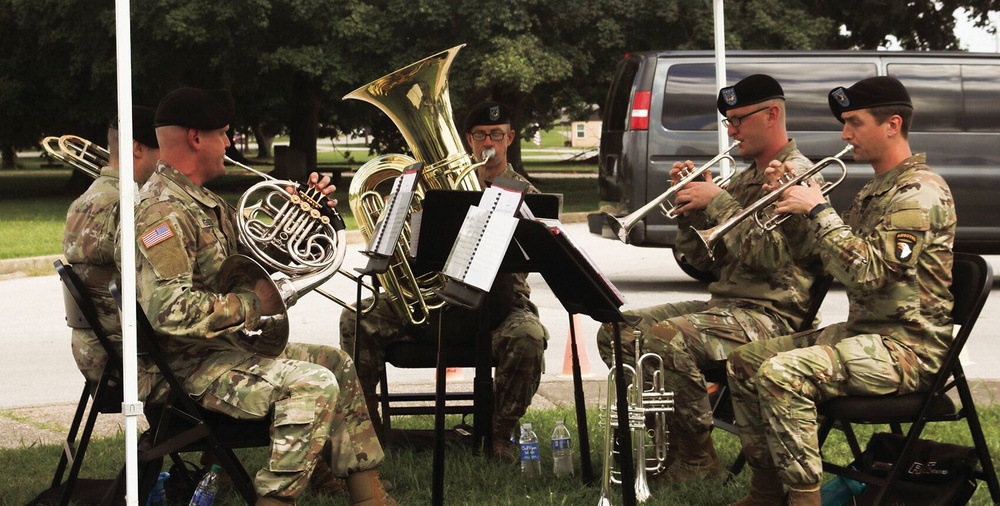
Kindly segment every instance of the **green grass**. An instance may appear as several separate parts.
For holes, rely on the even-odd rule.
[[[59,254],[67,209],[77,195],[65,187],[71,176],[69,168],[41,169],[40,160],[33,158],[20,158],[19,163],[24,169],[0,172],[0,260]],[[596,210],[598,205],[595,179],[565,178],[538,178],[536,185],[541,191],[564,194],[564,212]],[[246,189],[260,181],[258,177],[241,173],[237,168],[224,177],[207,185],[231,203],[235,203]],[[550,163],[528,164],[528,173],[557,172],[570,174],[596,171],[594,164]],[[338,208],[349,230],[358,228],[347,201],[350,178],[346,176],[333,196],[339,200]],[[258,166],[264,170],[271,170],[266,166]],[[350,168],[357,168],[358,164],[351,164]]]
[[[579,479],[581,467],[574,412],[567,408],[547,410],[530,410],[523,420],[532,423],[541,440],[543,473],[541,479],[525,480],[517,466],[493,462],[474,455],[464,446],[449,446],[446,453],[445,503],[459,505],[576,505],[597,504],[600,494],[600,475],[603,461],[602,432],[597,424],[598,412],[593,409],[588,412],[591,452],[597,483],[584,487]],[[0,450],[0,465],[6,471],[0,475],[0,504],[23,504],[48,487],[59,455],[59,447],[54,444],[24,448]],[[397,448],[389,450],[381,468],[382,476],[394,483],[393,496],[402,504],[429,504],[431,497],[432,469],[432,449]],[[647,505],[721,505],[737,500],[745,494],[750,473],[743,471],[730,486],[718,480],[671,486],[651,477],[652,498]],[[555,478],[551,472],[551,455],[545,442],[556,421],[564,418],[570,425],[576,449],[576,479]],[[124,437],[119,436],[95,440],[87,454],[81,477],[112,478],[123,463]],[[980,407],[980,414],[995,463],[1000,455],[1000,428],[1000,406]],[[925,438],[971,445],[964,423],[930,424],[925,431]],[[724,466],[732,463],[739,449],[737,437],[718,431],[714,436],[717,449]],[[825,447],[827,457],[843,463],[847,461],[849,450],[840,433],[835,430]],[[266,456],[263,448],[239,451],[242,460],[251,474],[264,464]],[[343,505],[349,503],[346,496],[330,497],[308,493],[298,501],[303,505]],[[433,426],[431,417],[411,417],[394,420],[396,428],[429,428]],[[980,484],[970,504],[977,505],[990,504],[986,484]],[[224,491],[217,499],[218,506],[242,504],[235,493]],[[611,496],[613,503],[621,504],[621,489],[614,485]],[[864,442],[872,431],[861,427],[858,435]],[[187,459],[196,463],[198,455],[188,455]]]

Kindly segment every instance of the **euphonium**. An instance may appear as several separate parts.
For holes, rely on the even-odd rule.
[[[633,446],[631,458],[635,458],[635,489],[637,501],[644,502],[651,496],[647,479],[647,475],[655,475],[665,470],[668,448],[668,429],[665,414],[674,410],[674,393],[665,391],[664,382],[665,373],[662,358],[654,353],[642,353],[642,331],[634,330],[636,367],[623,364],[624,373],[631,378],[621,378],[629,381],[627,389],[628,409],[627,417]],[[615,470],[616,443],[612,433],[618,425],[619,414],[616,409],[616,368],[613,362],[608,374],[607,389],[608,398],[603,418],[600,423],[604,425],[604,459],[601,498],[598,506],[610,506],[610,483],[621,484],[620,471]],[[646,379],[647,369],[653,370],[652,377]],[[652,453],[647,455],[647,449]]]
[[[482,191],[472,159],[465,151],[454,123],[448,90],[447,74],[453,59],[462,46],[457,46],[426,58],[380,78],[348,94],[344,98],[369,102],[384,112],[401,132],[415,158],[394,154],[377,157],[361,166],[353,178],[349,192],[349,203],[363,236],[369,241],[375,229],[378,219],[385,206],[384,198],[389,192],[393,179],[401,175],[404,168],[419,160],[424,164],[409,212],[419,211],[425,190],[436,189]],[[438,273],[414,274],[409,261],[410,228],[406,224],[391,259],[389,269],[378,276],[391,307],[403,319],[417,325],[425,323],[431,311],[445,304],[432,290],[444,288],[444,277]]]

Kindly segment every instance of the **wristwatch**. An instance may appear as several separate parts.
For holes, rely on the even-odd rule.
[[[824,210],[833,206],[826,202],[822,202],[814,206],[810,211],[808,215],[810,219],[813,219],[820,213]]]

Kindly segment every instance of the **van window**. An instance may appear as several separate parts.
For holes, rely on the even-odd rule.
[[[1000,76],[1000,65],[962,65],[962,73],[964,94],[965,130],[971,132],[1000,132],[1000,106],[1000,100],[997,99],[1000,94],[997,77]]]
[[[864,78],[875,76],[877,71],[874,63],[806,63],[802,62],[782,63],[734,63],[727,65],[727,78],[730,83],[735,83],[751,74],[762,73],[774,77],[781,84],[786,97],[787,127],[789,131],[840,131],[842,126],[831,114],[828,106],[827,95],[831,88],[830,83],[842,83],[846,86]],[[668,69],[661,117],[662,125],[668,130],[715,130],[718,126],[714,63],[674,64]]]
[[[962,119],[963,111],[961,67],[957,64],[901,64],[893,63],[886,66],[887,73],[897,78],[905,85],[913,103],[915,116],[914,130],[925,132],[957,132],[962,130]]]
[[[617,75],[609,92],[609,99],[605,102],[611,107],[605,112],[605,130],[626,130],[628,125],[629,113],[628,109],[631,99],[633,83],[638,72],[640,59],[624,58],[619,66]]]

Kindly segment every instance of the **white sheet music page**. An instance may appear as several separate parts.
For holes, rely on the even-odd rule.
[[[519,192],[497,187],[492,187],[485,190],[478,206],[470,207],[451,252],[445,264],[443,272],[448,276],[485,291],[489,291],[501,264],[517,224],[515,216],[523,195]]]
[[[367,252],[389,257],[395,248],[405,223],[411,202],[414,194],[413,189],[415,185],[418,171],[414,169],[407,169],[401,176],[397,178],[368,247]]]

